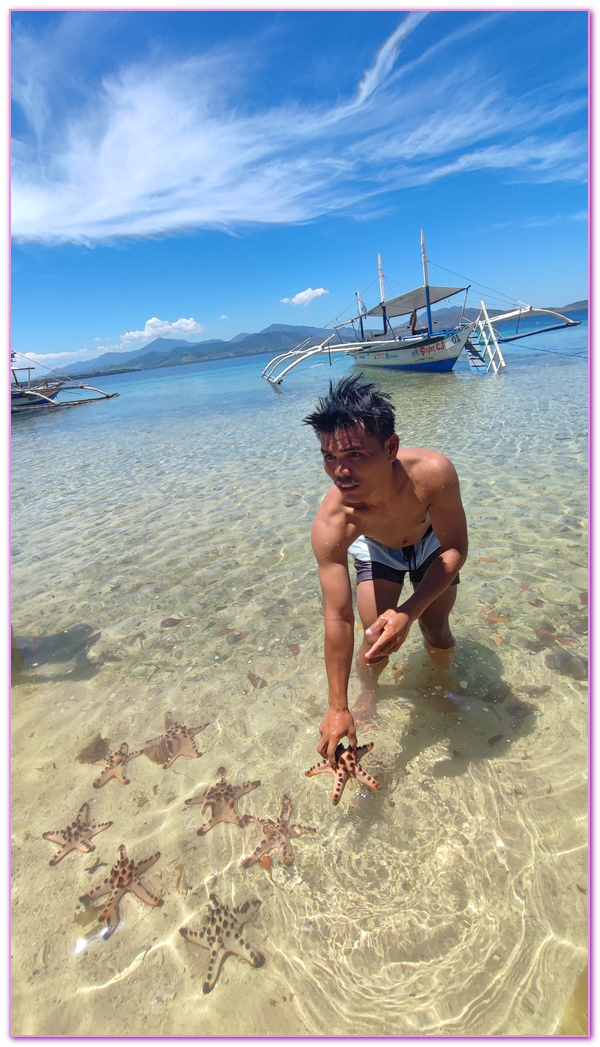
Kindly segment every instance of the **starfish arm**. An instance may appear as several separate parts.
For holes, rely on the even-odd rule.
[[[111,878],[111,874],[101,882],[101,883],[84,895],[78,899],[85,905],[90,901],[107,894],[113,892],[113,884]]]
[[[243,859],[242,864],[243,868],[247,868],[258,862],[263,855],[269,853],[273,848],[273,843],[265,837],[263,838],[255,849],[252,854]]]
[[[325,773],[329,772],[334,774],[336,773],[334,769],[327,760],[325,760],[318,764],[313,765],[310,769],[305,772],[305,776],[309,777],[321,773]]]
[[[180,929],[180,933],[186,940],[203,948],[209,949],[212,947],[204,940],[206,933],[206,928],[203,928],[200,932],[184,927]]]
[[[116,893],[114,898],[110,900],[108,906],[99,914],[99,921],[107,924],[106,930],[102,936],[106,941],[116,930],[120,921],[120,916],[119,903],[123,892],[120,891]]]
[[[87,826],[87,832],[88,836],[92,837],[105,830],[113,825],[113,821],[109,821],[96,826]]]
[[[294,825],[290,827],[289,832],[290,835],[296,837],[307,834],[314,834],[318,831],[314,828],[305,827],[300,825]]]
[[[136,878],[140,876],[157,861],[160,856],[161,852],[159,851],[150,857],[135,864],[135,870],[134,874]]]
[[[113,775],[113,769],[107,767],[98,777],[98,778],[94,780],[93,785],[94,788],[100,788],[104,786],[107,782]]]
[[[197,835],[201,836],[205,835],[218,823],[217,819],[213,815],[209,818],[204,820],[203,823],[197,831]]]
[[[64,830],[58,830],[45,832],[42,835],[43,838],[52,842],[58,844],[62,845],[67,843],[66,834]]]
[[[280,821],[283,825],[287,825],[289,821],[292,811],[292,804],[290,798],[285,794],[282,801],[280,817]]]
[[[193,736],[205,730],[210,724],[210,721],[200,726],[189,728],[189,733]]]
[[[233,911],[235,917],[239,925],[242,926],[255,917],[261,905],[261,901],[258,899],[248,899],[239,906],[236,906]]]
[[[369,743],[359,747],[355,751],[355,758],[358,763],[364,755],[372,750],[374,746],[373,742]]]
[[[220,943],[211,953],[206,979],[203,985],[203,993],[207,994],[214,988],[224,959],[227,954],[225,947]]]
[[[209,792],[205,792],[195,797],[192,797],[184,801],[185,805],[189,806],[202,804],[207,807],[211,806],[211,805],[208,799],[209,797]]]
[[[95,845],[88,840],[84,839],[79,839],[81,840],[73,841],[72,849],[76,849],[84,853],[89,853],[95,850]]]
[[[163,904],[163,899],[150,893],[139,880],[134,879],[128,889],[142,901],[151,906],[159,906]]]
[[[249,781],[232,788],[233,796],[237,799],[253,790],[261,785],[261,780]]]
[[[76,824],[81,828],[89,826],[89,805],[86,801],[80,808],[76,817]]]
[[[58,852],[50,859],[49,864],[52,866],[54,866],[73,849],[73,844],[66,843],[59,852]]]
[[[227,952],[234,953],[242,958],[255,967],[260,967],[264,965],[265,959],[263,955],[254,949],[244,940],[241,935],[237,936],[236,940],[229,945]]]
[[[295,855],[290,840],[286,836],[282,836],[279,842],[279,847],[281,851],[284,865],[289,865],[294,861]]]
[[[146,741],[144,747],[144,754],[147,747],[154,747],[165,741],[166,735],[162,735],[157,737]]]
[[[336,774],[332,797],[332,804],[335,805],[339,804],[346,783],[350,777],[346,771],[341,768],[339,768]]]
[[[242,822],[244,827],[250,824],[260,824],[260,819],[256,816],[252,814],[243,814],[242,817]]]
[[[378,782],[370,775],[366,772],[357,763],[356,772],[356,778],[362,783],[375,790],[379,790],[380,787]]]

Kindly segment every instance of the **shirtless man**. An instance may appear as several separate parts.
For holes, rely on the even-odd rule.
[[[457,575],[467,556],[467,528],[456,471],[444,454],[422,448],[400,448],[390,398],[358,375],[330,384],[329,395],[319,400],[315,412],[303,419],[319,436],[325,471],[333,482],[316,515],[312,530],[312,545],[317,560],[324,603],[325,633],[325,660],[329,691],[329,708],[321,724],[318,752],[335,767],[335,749],[346,734],[352,747],[357,745],[355,723],[348,706],[347,693],[354,646],[354,619],[347,553],[354,555],[357,574],[357,603],[364,634],[357,656],[357,672],[363,688],[363,697],[374,701],[379,677],[391,654],[402,646],[414,621],[418,621],[427,648],[448,651],[455,646],[448,619],[456,597]],[[414,592],[399,604],[405,573],[409,574]]]

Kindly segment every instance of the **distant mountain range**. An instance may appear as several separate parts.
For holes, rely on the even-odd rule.
[[[288,351],[305,339],[322,341],[334,334],[333,330],[313,327],[274,324],[257,333],[251,334],[241,332],[230,340],[212,339],[194,343],[184,340],[158,338],[138,349],[124,352],[109,352],[89,361],[73,365],[68,369],[71,375],[79,377],[93,377],[126,371],[175,366],[213,360],[232,358],[268,353],[272,356]],[[435,310],[431,315],[435,325],[454,326],[461,318],[461,310],[457,308]],[[587,309],[587,300],[560,307],[546,307],[564,313]],[[463,316],[468,319],[476,319],[479,309],[466,309]],[[347,341],[354,340],[350,327],[345,337]],[[488,310],[490,316],[496,315],[500,310]],[[424,313],[419,319],[422,326]]]

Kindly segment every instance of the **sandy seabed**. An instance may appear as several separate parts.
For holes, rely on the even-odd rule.
[[[459,374],[432,379],[386,376],[397,405],[402,442],[436,447],[452,457],[460,477],[472,542],[451,623],[459,644],[453,664],[445,673],[432,666],[415,629],[384,675],[375,718],[359,728],[359,743],[375,743],[362,763],[382,786],[376,793],[351,780],[337,809],[331,805],[332,777],[303,775],[315,761],[318,727],[326,702],[319,587],[309,543],[310,523],[326,487],[311,433],[299,424],[324,386],[299,381],[296,393],[224,412],[129,417],[126,397],[91,407],[87,420],[27,419],[13,429],[13,627],[21,649],[12,680],[12,1033],[18,1035],[538,1035],[556,1033],[582,1013],[581,978],[587,963],[587,636],[585,374],[581,362],[570,361],[533,374],[517,366],[497,380]],[[216,781],[222,766],[230,783],[260,779],[261,785],[238,801],[240,812],[277,820],[284,794],[293,802],[292,822],[317,830],[293,840],[294,863],[241,867],[261,838],[257,826],[221,824],[199,837],[199,808],[183,804]],[[242,933],[266,959],[260,970],[229,955],[211,994],[202,993],[210,953],[182,939],[180,927],[201,928],[210,892],[231,907],[259,898],[261,907]],[[92,786],[100,770],[76,756],[99,733],[113,752],[124,742],[136,750],[164,731],[165,715],[183,725],[209,724],[196,738],[200,759],[179,758],[168,771],[142,755],[129,763],[130,785],[112,779],[100,790]],[[141,881],[164,902],[156,909],[127,893],[116,933],[103,941],[96,907],[79,901],[110,872],[122,843],[135,862],[161,852]],[[58,848],[41,834],[69,825],[86,802],[93,825],[112,820],[88,855],[74,850],[53,868],[48,862]],[[49,446],[66,463],[59,484],[47,468]],[[121,420],[118,437],[104,411]]]

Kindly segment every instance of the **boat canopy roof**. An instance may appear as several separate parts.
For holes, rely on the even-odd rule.
[[[422,286],[379,304],[366,312],[363,316],[382,316],[384,307],[388,317],[401,316],[426,307],[426,301],[425,286]],[[461,291],[466,290],[469,285],[465,287],[433,286],[429,285],[429,296],[430,304],[436,303]]]

